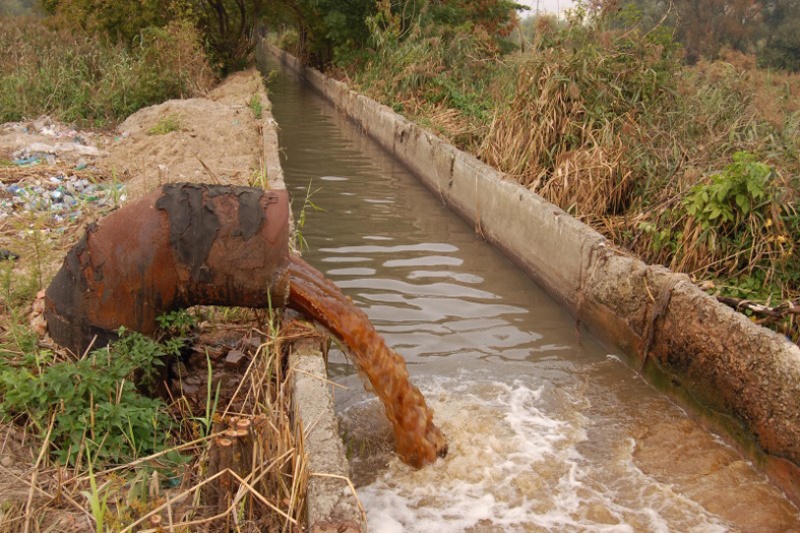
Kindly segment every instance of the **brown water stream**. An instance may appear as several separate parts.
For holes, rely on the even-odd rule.
[[[393,427],[397,454],[403,462],[414,467],[421,467],[434,462],[438,456],[446,456],[447,443],[443,434],[433,423],[433,415],[420,391],[410,383],[404,359],[388,347],[372,325],[368,317],[347,298],[330,280],[297,256],[292,255],[290,259],[290,306],[317,320],[348,347],[357,367],[366,377],[382,404]]]
[[[798,511],[760,471],[641,379],[637,372],[587,335],[576,336],[574,322],[547,295],[428,192],[402,167],[324,101],[289,74],[279,73],[268,83],[284,156],[284,168],[297,219],[310,184],[311,201],[323,210],[306,209],[302,233],[309,246],[303,258],[330,279],[368,316],[388,345],[404,357],[411,380],[420,388],[449,442],[449,455],[418,471],[401,462],[395,454],[395,430],[384,415],[384,404],[365,388],[354,364],[338,351],[330,353],[330,377],[348,390],[336,390],[336,404],[359,495],[366,509],[371,532],[550,531],[800,531]]]

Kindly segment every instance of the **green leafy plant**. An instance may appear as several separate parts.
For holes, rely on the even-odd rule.
[[[183,126],[181,118],[175,114],[168,114],[160,119],[146,131],[148,135],[162,135],[181,130]]]
[[[733,157],[733,162],[721,173],[712,176],[709,183],[702,183],[694,186],[683,201],[687,213],[699,221],[704,229],[708,229],[714,225],[732,232],[742,226],[752,214],[760,212],[771,198],[770,183],[774,173],[768,165],[757,161],[754,155],[747,152],[737,152]]]
[[[43,438],[47,433],[49,421],[54,416],[50,439],[58,459],[65,463],[73,463],[83,454],[92,449],[96,462],[119,462],[164,449],[168,443],[173,424],[161,401],[141,394],[134,383],[135,377],[144,383],[153,381],[171,348],[160,344],[147,337],[120,329],[120,339],[107,348],[93,351],[86,357],[77,361],[67,361],[46,365],[30,365],[23,361],[0,360],[0,417],[7,420],[21,418],[31,423]]]
[[[157,322],[162,330],[172,335],[184,337],[190,333],[197,325],[197,317],[184,309],[174,310],[157,317]]]

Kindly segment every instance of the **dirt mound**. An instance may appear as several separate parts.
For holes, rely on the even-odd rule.
[[[114,172],[126,185],[131,195],[137,197],[164,183],[186,181],[231,184],[246,184],[259,167],[261,144],[260,120],[249,104],[252,96],[263,91],[263,83],[259,73],[254,69],[231,76],[209,94],[208,98],[173,100],[141,110],[131,116],[118,127],[119,141],[108,148],[109,155],[101,160],[101,165]]]

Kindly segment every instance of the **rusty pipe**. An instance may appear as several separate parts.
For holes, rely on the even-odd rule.
[[[96,348],[113,341],[120,326],[146,334],[156,331],[156,318],[169,311],[196,305],[215,305],[252,307],[283,306],[288,295],[289,211],[287,191],[266,191],[257,188],[187,183],[166,185],[88,226],[84,236],[68,253],[61,268],[46,291],[44,314],[52,340],[76,353],[83,353],[93,341]]]

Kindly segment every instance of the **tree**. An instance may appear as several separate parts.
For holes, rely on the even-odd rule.
[[[766,37],[765,45],[759,53],[759,60],[762,65],[767,67],[783,69],[795,72],[800,72],[800,0],[774,0],[765,2],[762,12]]]
[[[254,34],[255,24],[262,10],[263,5],[262,0],[198,0],[199,4],[195,8],[200,14],[198,18],[199,27],[206,37],[212,62],[217,64],[223,75],[244,68],[248,62],[255,45]]]
[[[694,63],[702,57],[714,58],[724,45],[736,50],[746,52],[753,47],[759,29],[760,5],[756,0],[675,0],[678,20],[677,27],[677,37],[685,46],[687,62]]]
[[[757,0],[624,0],[623,5],[636,7],[641,14],[640,24],[647,29],[662,21],[675,27],[677,40],[684,45],[687,63],[693,64],[701,58],[714,58],[724,46],[743,52],[753,51],[758,37],[761,32],[761,19],[762,3]],[[593,0],[606,4],[610,0]]]

